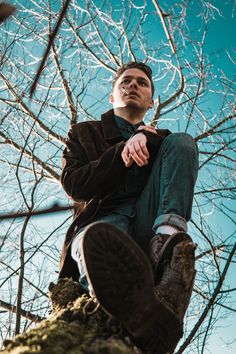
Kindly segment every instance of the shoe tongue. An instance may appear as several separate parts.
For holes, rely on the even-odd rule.
[[[161,241],[160,242],[164,243],[168,240],[171,235],[170,234],[158,233],[156,236],[159,238],[157,239]]]

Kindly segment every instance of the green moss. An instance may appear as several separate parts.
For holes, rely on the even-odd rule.
[[[57,354],[64,353],[73,348],[78,346],[81,350],[86,347],[93,337],[96,336],[96,330],[95,326],[88,325],[89,323],[83,326],[77,323],[69,323],[65,321],[58,320],[54,322],[48,321],[44,321],[43,325],[29,331],[19,336],[16,336],[12,342],[7,345],[6,349],[6,353],[8,352],[15,353],[15,351],[11,351],[16,348],[22,347],[21,353],[32,353]]]
[[[53,311],[56,311],[65,307],[85,293],[84,289],[81,286],[78,282],[72,281],[74,280],[67,278],[63,278],[65,279],[60,279],[56,285],[52,283],[49,284],[49,298],[51,302]]]
[[[109,339],[106,341],[102,340],[98,340],[96,341],[86,350],[86,354],[136,354],[141,353],[141,351],[137,349],[129,347],[123,342],[120,340],[113,339]]]
[[[43,325],[40,326],[14,338],[6,347],[2,354],[29,354],[33,353],[52,354],[80,354],[84,353],[89,354],[127,354],[136,353],[133,350],[120,340],[112,339],[104,340],[100,339],[96,340],[97,326],[96,321],[89,321],[83,326],[77,323],[68,323],[60,320],[55,322],[48,321],[44,321]]]
[[[14,337],[12,340],[5,341],[5,348],[0,354],[29,354],[33,353],[50,354],[126,354],[142,353],[129,344],[127,346],[125,337],[122,333],[120,326],[115,320],[110,318],[103,310],[99,309],[93,314],[88,316],[83,311],[84,306],[90,301],[88,295],[80,293],[80,289],[75,282],[69,280],[63,281],[57,286],[51,285],[51,293],[50,297],[53,302],[53,312],[51,316],[40,323],[34,328]],[[116,334],[116,339],[113,338]]]

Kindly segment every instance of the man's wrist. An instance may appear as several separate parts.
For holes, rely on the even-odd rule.
[[[138,129],[140,130],[136,130],[130,137],[131,138],[136,135],[140,133],[144,134],[146,137],[146,131],[143,129]]]

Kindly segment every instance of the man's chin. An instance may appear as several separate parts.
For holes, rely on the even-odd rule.
[[[142,111],[146,111],[145,107],[141,106],[139,103],[132,100],[129,101],[124,103],[118,106],[117,106],[113,108],[122,109],[126,110],[124,109],[126,109]]]

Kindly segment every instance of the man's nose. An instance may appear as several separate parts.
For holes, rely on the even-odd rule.
[[[137,88],[137,82],[134,80],[132,80],[129,84],[129,88]]]

